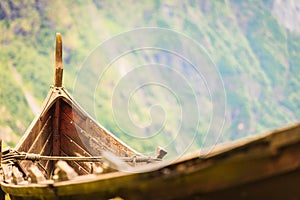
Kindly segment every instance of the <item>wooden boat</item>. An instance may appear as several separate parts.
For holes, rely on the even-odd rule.
[[[7,195],[12,199],[149,199],[219,199],[223,198],[240,199],[260,199],[264,198],[281,199],[300,199],[299,185],[300,179],[300,123],[296,124],[255,137],[216,146],[213,150],[208,152],[202,149],[192,154],[186,155],[175,161],[171,162],[162,160],[166,153],[163,149],[159,149],[157,155],[150,157],[142,155],[121,141],[103,127],[96,122],[82,109],[62,86],[62,46],[61,37],[57,33],[56,50],[56,65],[54,82],[42,108],[41,114],[37,116],[21,140],[15,148],[4,150],[1,156],[1,182],[0,199]]]

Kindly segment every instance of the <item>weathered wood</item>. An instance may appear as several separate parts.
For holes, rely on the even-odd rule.
[[[62,51],[62,39],[60,33],[57,33],[56,36],[56,43],[55,60],[55,68],[54,83],[54,87],[62,87],[63,69]]]
[[[4,181],[10,183],[12,179],[12,166],[10,165],[2,165],[1,168],[2,166],[3,173],[3,177]]]
[[[56,166],[56,168],[54,172],[57,181],[64,181],[73,179],[78,176],[78,175],[73,168],[68,165],[67,162],[63,161],[58,161],[55,166]]]
[[[60,100],[58,99],[55,103],[55,107],[53,123],[53,155],[60,155],[60,149],[61,145],[60,140],[60,114],[61,116],[60,109]]]
[[[249,199],[258,198],[269,198],[278,199],[299,197],[298,188],[298,183],[300,179],[300,124],[281,130],[280,130],[263,137],[247,140],[249,142],[236,142],[221,148],[217,147],[211,152],[199,159],[199,153],[185,156],[176,162],[154,171],[149,169],[142,173],[132,174],[118,172],[100,175],[91,179],[83,176],[80,180],[75,178],[70,182],[63,182],[54,184],[56,194],[62,199],[69,199],[96,198],[111,198],[114,194],[126,199],[136,199],[143,198],[154,199],[159,198],[163,199],[178,198],[193,198],[200,196],[205,199],[236,198],[245,198]],[[14,187],[14,194],[18,196],[20,194],[18,189]],[[8,192],[11,188],[4,185],[3,189]],[[36,196],[33,192],[29,195]]]
[[[74,108],[69,104],[65,101],[62,101],[62,112],[70,118],[68,119],[72,119],[72,121],[73,121],[79,126],[83,129],[85,129],[85,123],[86,119],[89,119],[81,113],[74,107]]]
[[[83,142],[82,141],[83,138],[78,135],[78,133],[80,130],[76,128],[76,126],[75,122],[71,119],[63,112],[61,115],[61,123],[60,132],[65,135],[66,135],[73,141],[77,144],[83,147],[85,146]]]
[[[47,140],[47,139],[52,132],[52,124],[53,126],[51,119],[52,121],[52,116],[49,116],[45,123],[42,126],[40,131],[34,141],[31,145],[31,147],[26,151],[32,153],[36,153],[40,154],[40,152],[45,144]]]
[[[90,129],[94,130],[93,131],[88,133],[89,134],[91,138],[95,138],[96,140],[100,142],[108,149],[115,154],[119,156],[132,156],[136,154],[136,153],[131,150],[121,143],[114,137],[101,127],[99,127],[96,123],[91,120],[89,123]]]
[[[161,147],[157,147],[157,157],[158,159],[162,159],[167,153],[167,151]]]
[[[24,181],[23,175],[19,170],[17,167],[13,166],[12,169],[12,182],[17,185],[23,183]]]
[[[29,175],[31,179],[31,183],[41,183],[45,181],[46,181],[46,179],[42,172],[39,169],[36,165],[31,165],[28,171],[29,171]]]
[[[62,135],[61,138],[61,140],[64,145],[61,146],[61,150],[65,152],[69,156],[80,156],[91,157],[92,155],[82,147],[80,146],[65,135]]]
[[[90,166],[83,162],[69,161],[66,162],[80,175],[84,175],[89,174],[90,170],[91,172]],[[69,156],[63,151],[61,152],[62,156]]]
[[[114,153],[120,156],[124,156],[128,154],[125,152],[118,148],[114,145],[115,148],[112,148],[107,145],[107,140],[110,142],[110,139],[104,140],[104,141],[100,139],[105,137],[103,135],[102,129],[96,129],[89,128],[90,132],[86,132],[84,128],[87,128],[87,124],[92,124],[91,127],[93,127],[93,122],[80,114],[75,110],[77,109],[72,110],[70,106],[65,103],[62,103],[62,109],[63,111],[61,115],[61,132],[69,137],[77,144],[93,155],[99,155],[103,151],[114,151]],[[85,122],[89,120],[89,123]],[[70,118],[73,116],[75,118]]]
[[[93,120],[82,114],[75,105],[71,107],[68,105],[64,106],[61,106],[64,108],[62,108],[65,114],[71,119],[73,119],[73,122],[76,127],[77,132],[80,134],[80,130],[86,131],[89,137],[89,141],[91,138],[95,138],[97,142],[100,146],[103,146],[103,149],[109,149],[109,150],[114,152],[116,155],[121,156],[131,156],[137,154],[133,150],[129,148],[124,144],[109,133],[103,128],[101,127],[95,122]],[[80,137],[81,139],[83,134],[81,134]],[[66,102],[62,103],[65,104]]]
[[[38,152],[38,150],[35,150],[35,152],[31,152],[31,153],[35,153],[43,155],[51,155],[52,153],[52,147],[53,149],[52,140],[52,134],[49,134],[45,141],[44,146],[40,148]],[[41,164],[43,168],[45,168],[47,172],[47,173],[45,172],[48,178],[49,177],[50,177],[51,172],[53,168],[53,161],[40,161],[39,164]],[[24,171],[24,172],[28,174],[29,173],[28,171],[29,167],[34,163],[32,161],[28,161],[24,160],[25,161],[19,161],[20,165],[20,166]],[[45,139],[44,137],[43,139]]]
[[[21,151],[28,152],[28,151],[31,147],[41,130],[41,128],[42,128],[49,117],[51,115],[53,115],[54,111],[53,113],[54,106],[51,105],[48,109],[48,110],[45,108],[43,108],[47,110],[47,112],[43,113],[44,114],[35,119],[35,124],[32,124],[27,131],[27,132],[22,139],[24,139],[18,143],[16,150]],[[33,152],[36,153],[38,152]]]
[[[78,146],[74,143],[69,141],[69,139],[64,136],[62,136],[62,143],[65,145],[63,145],[61,150],[62,152],[62,154],[69,156],[85,156],[90,157],[91,155],[83,149]],[[91,170],[89,165],[85,165],[87,164],[81,162],[79,163],[73,161],[68,163],[72,163],[75,162],[76,164],[77,165],[73,167],[76,167],[77,169],[80,167],[86,170],[86,172],[89,172]],[[76,170],[79,174],[83,174],[79,172],[83,171],[81,170]]]
[[[68,136],[80,146],[93,155],[98,155],[104,150],[109,150],[110,148],[106,145],[104,141],[101,141],[101,133],[99,134],[91,134],[96,130],[92,129],[87,129],[91,131],[87,132],[85,129],[89,126],[88,125],[87,121],[91,121],[90,119],[82,115],[78,110],[74,108],[75,109],[72,108],[64,102],[63,104],[62,102],[62,117],[61,122],[62,120],[61,132]],[[95,139],[93,135],[98,135],[97,139],[96,137]]]
[[[50,134],[47,139],[43,147],[40,152],[41,155],[50,155],[54,154],[52,153],[53,149],[52,150],[53,145],[52,143],[53,139],[53,135],[51,134]],[[54,165],[54,161],[40,161],[39,163],[46,169],[47,173],[47,174],[48,179],[51,175],[52,170],[53,172]]]

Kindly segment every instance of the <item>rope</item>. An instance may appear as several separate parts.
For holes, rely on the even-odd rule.
[[[44,160],[49,161],[55,161],[62,160],[67,161],[88,162],[104,162],[103,157],[99,156],[88,157],[80,156],[45,156],[37,154],[32,153],[18,152],[14,150],[15,151],[11,151],[7,154],[2,157],[1,163],[6,163],[15,162],[19,160],[29,160],[34,162],[36,161],[40,161]],[[134,156],[132,157],[120,157],[120,161],[121,160],[125,162],[132,162],[136,163],[141,162],[148,162],[161,161],[161,159],[151,157],[139,156]]]

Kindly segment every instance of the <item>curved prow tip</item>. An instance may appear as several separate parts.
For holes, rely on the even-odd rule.
[[[62,52],[62,38],[60,33],[56,33],[56,42],[55,59],[55,66],[54,83],[54,87],[62,87],[63,69]]]

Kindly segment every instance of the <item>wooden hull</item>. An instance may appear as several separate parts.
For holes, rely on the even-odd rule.
[[[257,138],[244,140],[232,143],[233,144],[219,146],[209,153],[201,156],[201,152],[186,156],[175,162],[161,168],[157,166],[153,171],[152,164],[146,168],[139,167],[148,172],[136,173],[133,174],[121,172],[115,172],[96,176],[92,175],[82,176],[77,179],[56,183],[49,185],[38,185],[24,186],[18,185],[2,184],[3,191],[10,194],[12,199],[81,199],[85,198],[92,199],[106,199],[116,197],[127,199],[216,199],[224,198],[239,199],[260,199],[264,198],[281,199],[285,198],[290,199],[296,199],[300,198],[299,184],[300,180],[300,125],[298,124],[293,126],[282,129]],[[168,163],[160,163],[159,165],[162,166]]]
[[[64,88],[51,88],[41,114],[35,119],[16,148],[17,151],[49,156],[84,156],[88,157],[101,155],[101,151],[109,151],[118,156],[123,157],[137,155],[139,154],[123,143],[89,117],[87,113],[80,108],[77,104],[70,96]],[[80,175],[88,174],[92,171],[90,163],[72,161],[68,161],[68,164],[72,166],[76,171]],[[38,162],[39,168],[44,172],[46,177],[49,178],[54,170],[54,161],[42,161]],[[32,161],[20,161],[19,163],[24,173],[27,174],[28,172],[27,168],[32,165]],[[93,163],[98,167],[100,163]]]
[[[291,173],[284,174],[256,182],[253,182],[217,191],[207,192],[202,192],[200,186],[195,192],[184,188],[190,185],[195,186],[201,179],[195,183],[187,184],[177,184],[167,185],[172,183],[172,179],[164,180],[151,181],[151,184],[159,183],[160,187],[164,183],[164,188],[158,187],[150,187],[145,193],[145,189],[136,184],[128,184],[128,178],[108,181],[97,181],[91,180],[86,183],[75,183],[77,184],[68,183],[64,186],[54,185],[52,189],[50,186],[33,186],[25,188],[9,187],[4,184],[2,187],[5,191],[10,193],[10,199],[17,199],[31,200],[38,199],[61,199],[65,200],[98,199],[107,199],[119,197],[122,199],[281,199],[299,199],[299,189],[300,171],[298,170]],[[103,186],[103,184],[107,184],[109,183],[113,184],[108,186]],[[144,187],[148,187],[150,184],[144,184]],[[138,180],[144,180],[141,176]],[[128,185],[125,188],[124,184]],[[75,189],[79,192],[74,192]],[[181,180],[175,180],[178,182]],[[121,183],[116,185],[115,183]],[[18,196],[13,194],[19,194]]]

